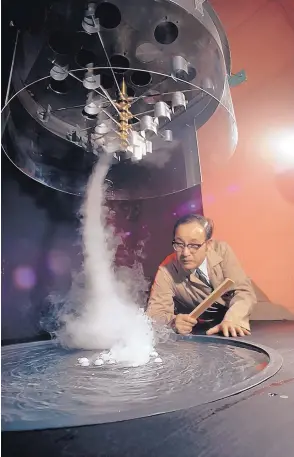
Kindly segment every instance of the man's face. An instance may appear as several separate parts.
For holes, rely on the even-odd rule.
[[[208,242],[206,242],[206,236],[204,228],[196,221],[180,225],[178,228],[177,228],[174,241],[185,246],[184,248],[180,249],[178,244],[176,252],[177,258],[184,270],[194,270],[200,266],[204,260],[206,256]],[[189,249],[186,245],[194,245]]]

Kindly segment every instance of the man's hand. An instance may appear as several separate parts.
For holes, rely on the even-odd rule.
[[[175,319],[175,328],[178,333],[182,335],[187,335],[191,333],[192,329],[196,324],[197,323],[197,319],[190,317],[189,314],[178,314]]]
[[[219,325],[217,325],[206,332],[207,335],[213,335],[221,332],[226,337],[232,336],[233,337],[249,335],[252,334],[247,330],[237,325],[232,322],[223,320]]]

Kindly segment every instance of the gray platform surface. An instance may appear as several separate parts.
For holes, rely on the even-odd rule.
[[[293,456],[294,390],[294,322],[283,323],[256,323],[251,340],[278,350],[284,358],[284,366],[275,376],[264,383],[252,389],[234,396],[205,405],[201,405],[180,411],[145,418],[114,423],[31,432],[8,432],[3,434],[2,448],[3,456],[41,456],[116,457],[126,456],[133,457],[149,457],[158,456],[163,457],[186,456],[225,457],[233,455],[237,457],[261,457],[259,456],[276,457],[281,454],[285,457]]]

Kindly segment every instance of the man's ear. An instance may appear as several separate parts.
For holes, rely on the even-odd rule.
[[[209,240],[208,240],[206,244],[207,244],[207,248],[210,248],[212,245],[213,240],[211,239]]]

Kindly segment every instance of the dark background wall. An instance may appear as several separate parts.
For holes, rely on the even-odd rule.
[[[2,153],[2,339],[31,337],[40,332],[39,323],[44,301],[54,287],[62,293],[67,291],[71,283],[71,270],[78,267],[81,261],[79,254],[80,249],[77,245],[78,241],[78,220],[75,214],[80,204],[79,198],[69,195],[60,193],[45,187],[31,180],[16,169]]]

